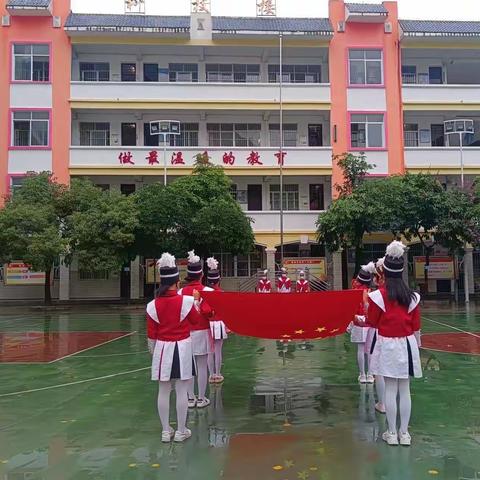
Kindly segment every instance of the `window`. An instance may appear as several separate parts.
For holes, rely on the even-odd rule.
[[[122,195],[124,195],[128,196],[134,194],[136,190],[136,188],[135,184],[121,184],[120,189]]]
[[[170,146],[182,147],[197,146],[199,145],[199,123],[180,123],[180,135],[170,135]]]
[[[443,71],[442,67],[438,67],[434,66],[435,67],[429,67],[429,83],[432,84],[443,84]]]
[[[109,271],[106,270],[92,271],[80,269],[79,272],[79,279],[82,280],[108,280],[110,276]]]
[[[255,64],[206,64],[206,82],[230,82],[241,83],[250,82],[255,83],[260,81],[260,66]]]
[[[95,184],[95,186],[104,192],[109,192],[110,190],[110,184]]]
[[[324,210],[324,188],[323,184],[309,184],[309,209],[315,211]]]
[[[50,115],[49,111],[13,111],[13,123],[11,145],[15,147],[49,147],[49,131]]]
[[[415,66],[402,65],[402,82],[405,84],[413,84],[417,83],[417,67]]]
[[[15,177],[10,177],[10,191],[12,195],[22,187],[27,177],[28,176],[13,176]]]
[[[135,82],[136,80],[136,64],[134,63],[122,63],[121,66],[121,81],[124,82]]]
[[[291,147],[295,147],[297,144],[297,124],[283,124],[283,146]],[[269,124],[270,136],[270,146],[275,147],[280,147],[280,128],[279,124]]]
[[[104,82],[110,80],[110,67],[109,63],[102,63],[104,62],[96,63],[88,63],[80,62],[80,80],[83,81],[90,81],[88,82],[97,81]]]
[[[219,260],[219,266],[222,277],[250,277],[257,274],[257,272],[262,268],[263,248],[256,245],[254,251],[247,255],[233,255],[229,253],[217,253],[213,256]]]
[[[50,56],[50,49],[48,44],[15,44],[13,47],[13,58],[14,66],[13,70],[14,76],[13,80],[18,81],[43,82],[49,82]]]
[[[207,124],[207,128],[209,141],[209,146],[223,146],[252,147],[256,147],[260,146],[261,128],[261,124]]]
[[[159,75],[158,64],[147,63],[143,65],[144,82],[158,82],[159,80]]]
[[[80,122],[80,146],[110,146],[110,123]]]
[[[383,55],[382,50],[369,50],[351,49],[349,52],[350,85],[379,85],[383,84]]]
[[[385,148],[384,118],[384,114],[352,114],[350,119],[351,125],[351,148]]]
[[[137,139],[136,128],[136,123],[121,123],[121,146],[136,146]]]
[[[282,72],[283,82],[290,83],[321,83],[321,65],[283,65]],[[268,65],[268,79],[269,83],[280,83],[280,65]]]
[[[434,147],[441,147],[445,146],[444,125],[442,124],[431,124],[431,146]]]
[[[321,124],[315,125],[309,124],[308,127],[308,145],[314,147],[318,147],[323,146],[323,129]]]
[[[417,147],[419,143],[418,128],[418,124],[407,123],[409,124],[404,124],[404,143],[406,147]]]
[[[299,211],[299,189],[298,184],[285,184],[283,187],[283,209],[288,210]],[[275,211],[280,210],[280,185],[270,185],[270,209]]]
[[[198,82],[198,64],[171,63],[169,66],[169,82]]]

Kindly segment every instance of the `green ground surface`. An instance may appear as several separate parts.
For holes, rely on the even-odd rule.
[[[180,479],[184,480],[245,479],[320,479],[480,479],[480,356],[422,351],[422,361],[427,367],[424,378],[413,382],[413,415],[411,424],[412,448],[389,447],[377,438],[385,428],[385,417],[373,412],[373,388],[356,384],[355,351],[346,337],[310,343],[305,350],[298,345],[289,345],[284,366],[282,348],[274,342],[232,336],[225,344],[224,357],[225,384],[210,391],[211,405],[207,410],[189,412],[189,423],[194,436],[183,445],[160,444],[161,429],[155,408],[157,387],[149,378],[144,322],[142,313],[106,310],[87,313],[18,313],[0,316],[0,332],[52,331],[137,331],[133,335],[51,364],[27,365],[0,364],[0,478],[37,480],[96,479]],[[424,309],[424,332],[454,332],[450,325],[467,331],[480,331],[480,317],[472,309],[469,313],[431,307]],[[6,396],[10,393],[59,386],[43,390]]]

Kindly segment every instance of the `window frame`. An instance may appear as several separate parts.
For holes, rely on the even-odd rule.
[[[322,84],[322,74],[324,69],[322,64],[306,63],[301,63],[297,64],[283,64],[282,69],[283,83],[302,84],[312,84],[317,85]],[[278,84],[280,79],[279,76],[280,64],[269,64],[267,68],[267,79],[268,83]],[[308,75],[318,75],[318,81],[309,82],[305,81]],[[305,77],[304,81],[297,81],[297,75],[302,75],[302,73]],[[319,72],[308,71],[313,69],[313,67],[318,68]],[[300,68],[305,68],[305,72],[297,72]]]
[[[369,45],[367,46],[361,45],[359,46],[351,46],[347,48],[346,59],[347,76],[348,84],[348,88],[385,88],[385,50],[383,46],[375,45]],[[381,55],[380,62],[381,62],[381,83],[367,83],[367,71],[366,66],[369,61],[379,61],[378,59],[367,60],[365,53],[363,60],[365,68],[365,83],[351,83],[351,72],[350,53],[353,51],[362,51],[366,52],[368,50],[376,50],[380,51]]]
[[[172,62],[168,64],[168,82],[175,83],[199,83],[199,67],[198,63],[186,62],[182,62],[176,63]],[[189,81],[184,80],[180,80],[176,77],[179,73],[187,73],[191,74],[191,80]],[[182,72],[180,69],[174,68],[176,66],[182,65]],[[190,71],[184,67],[195,67]],[[173,73],[175,77],[173,80]]]
[[[10,49],[9,53],[10,57],[9,65],[10,69],[10,83],[15,84],[42,84],[46,85],[51,84],[52,80],[52,41],[44,41],[10,41]],[[32,46],[37,45],[44,45],[48,47],[48,57],[49,61],[48,76],[48,81],[33,80],[33,52],[31,55],[31,80],[15,80],[15,56],[14,49],[16,45],[28,45]]]
[[[298,123],[283,123],[283,148],[297,148],[299,141],[299,133]],[[280,134],[280,124],[276,123],[269,123],[268,128],[268,135],[269,147],[280,148],[281,139]],[[291,144],[291,142],[286,136],[286,132],[292,132],[295,131],[295,145]],[[272,132],[278,132],[278,143],[272,141]],[[287,128],[295,125],[295,130]]]
[[[51,150],[52,140],[52,108],[11,108],[9,112],[9,150]],[[28,112],[32,113],[37,112],[48,112],[48,128],[47,137],[48,141],[47,145],[36,145],[18,146],[14,145],[14,136],[15,132],[14,123],[14,114],[18,112]],[[31,144],[32,129],[31,128],[32,118],[30,118],[30,136],[29,140]]]
[[[261,123],[236,123],[209,122],[207,125],[207,131],[208,147],[218,147],[241,148],[261,148],[261,134],[262,132]],[[236,145],[237,136],[236,134],[237,130],[237,126],[247,126],[247,130],[243,129],[238,129],[238,131],[246,132],[253,131],[260,133],[258,145]],[[220,145],[213,145],[210,139],[210,134],[216,131],[219,135]],[[231,132],[232,134],[232,144],[230,145],[223,144],[222,138],[222,134],[226,135]],[[248,127],[253,125],[258,126],[258,129],[248,128]],[[216,130],[212,127],[217,126],[220,128]],[[227,127],[232,127],[231,130]]]
[[[261,65],[252,63],[207,63],[205,66],[205,82],[208,83],[260,83],[261,79]],[[222,80],[221,78],[214,80],[209,80],[209,74],[216,74],[220,76],[227,73],[231,76],[231,80]],[[253,81],[248,79],[248,75],[257,75],[257,80]],[[249,72],[249,68],[252,69],[251,67],[258,68],[258,72],[253,73]],[[239,75],[245,74],[245,80],[239,80]],[[243,68],[241,72],[237,71]]]
[[[79,62],[79,67],[78,65],[79,71],[79,81],[84,82],[110,82],[111,80],[111,66],[110,62],[106,62],[94,61],[90,62],[84,61],[83,62]],[[82,65],[90,65],[94,66],[94,69],[94,70],[85,70],[88,71],[94,72],[97,74],[98,80],[86,80],[82,79]],[[107,72],[106,70],[99,70],[95,69],[97,65],[108,65],[108,75],[108,80],[101,80],[100,77],[100,73],[102,73]]]
[[[285,211],[296,212],[300,211],[300,188],[299,184],[283,184],[283,195],[284,199],[283,204],[283,210]],[[280,184],[269,184],[269,201],[270,211],[280,211],[281,204],[278,202],[282,199],[274,197],[280,197]],[[289,208],[289,202],[293,200],[294,208]],[[290,190],[289,191],[288,187],[296,187],[296,191]],[[278,203],[278,208],[276,209],[273,208],[276,202]],[[293,196],[293,199],[288,197]]]
[[[80,146],[102,147],[111,145],[110,139],[111,137],[111,122],[99,122],[95,121],[91,122],[80,121],[78,124],[79,134],[79,140]],[[108,132],[108,135],[105,136],[105,141],[106,141],[104,145],[98,145],[92,142],[92,132],[99,132],[101,131]],[[90,140],[88,144],[82,142],[83,137],[82,136],[82,125],[86,125],[90,124],[95,127],[91,130],[85,130],[89,132],[89,140]],[[102,130],[104,129],[99,129],[95,128],[99,125],[108,125],[108,129]]]
[[[387,116],[387,111],[349,111],[347,119],[348,133],[349,151],[357,151],[361,152],[368,151],[388,151],[388,139]],[[383,115],[383,147],[368,147],[367,145],[364,147],[356,147],[352,146],[352,115]],[[368,140],[368,133],[366,128],[366,144]],[[374,124],[379,122],[368,122],[368,120],[365,124],[373,123]],[[356,123],[361,123],[359,122],[353,122]]]

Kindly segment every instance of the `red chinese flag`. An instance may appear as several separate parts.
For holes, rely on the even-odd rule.
[[[320,339],[338,335],[345,333],[347,327],[354,317],[362,300],[362,290],[347,290],[300,294],[286,294],[274,293],[268,294],[221,292],[201,292],[202,296],[232,332],[242,335],[266,339],[285,340]]]

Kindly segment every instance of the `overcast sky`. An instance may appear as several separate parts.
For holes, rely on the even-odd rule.
[[[472,20],[480,21],[480,0],[398,0],[400,17],[406,19],[427,19]],[[328,12],[328,0],[277,0],[278,16],[305,17],[326,17]],[[255,16],[256,10],[256,0],[211,0],[213,15],[244,16]],[[124,13],[124,0],[71,0],[73,12],[92,13]],[[190,0],[146,0],[146,13],[154,15],[188,15],[190,11]],[[358,3],[381,3],[376,1],[354,0]]]

